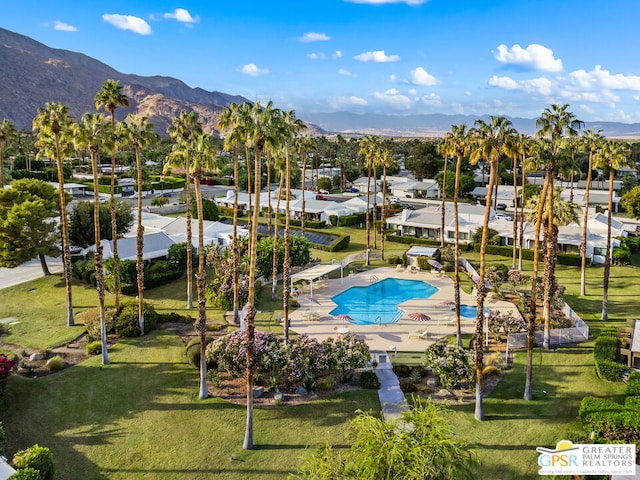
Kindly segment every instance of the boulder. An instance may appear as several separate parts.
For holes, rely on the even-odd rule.
[[[308,393],[307,389],[303,386],[299,386],[296,390],[295,393],[299,395],[307,395]]]
[[[40,353],[36,352],[32,354],[31,354],[29,358],[29,361],[38,361],[43,359],[43,357]]]

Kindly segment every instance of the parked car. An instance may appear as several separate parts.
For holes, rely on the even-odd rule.
[[[406,208],[404,209],[415,210],[415,208],[412,204],[406,203],[399,203],[399,206]]]
[[[359,193],[359,189],[355,187],[352,187],[348,189],[348,192],[351,193]]]
[[[502,203],[498,203],[496,207],[498,211],[499,210],[506,210],[507,206],[506,204]]]
[[[317,194],[315,198],[317,200],[327,200],[327,199],[326,195],[318,194]]]
[[[388,197],[388,201],[391,203],[400,203],[400,198],[396,196],[390,196],[392,197]]]
[[[496,216],[496,218],[501,219],[508,221],[512,221],[513,219],[513,217],[509,215],[501,213],[497,213]]]

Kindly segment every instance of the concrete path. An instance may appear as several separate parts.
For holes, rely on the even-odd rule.
[[[409,405],[406,401],[404,394],[401,390],[399,385],[399,381],[392,369],[392,364],[390,359],[386,352],[382,351],[371,351],[372,358],[378,362],[375,371],[380,382],[380,386],[378,394],[382,409],[384,420],[398,418],[401,413],[409,409]]]
[[[35,258],[15,268],[0,268],[0,289],[26,282],[44,276],[39,259]],[[47,264],[49,269],[52,274],[58,273],[63,271],[61,257],[56,258],[46,257]]]

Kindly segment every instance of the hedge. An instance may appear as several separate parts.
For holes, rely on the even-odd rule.
[[[581,256],[576,254],[556,253],[557,264],[573,266],[581,266]],[[498,255],[508,257],[512,257],[513,253],[513,246],[508,246],[486,245],[486,253],[489,254]],[[532,249],[522,249],[522,256],[524,260],[533,260],[534,254]],[[476,252],[480,251],[480,244],[474,244],[472,249]],[[543,253],[542,250],[538,259],[543,260]]]
[[[595,342],[593,351],[597,375],[603,379],[611,381],[621,381],[623,372],[627,370],[627,365],[617,362],[619,355],[620,341],[618,338],[616,328],[604,328],[598,337]]]
[[[640,441],[640,416],[637,410],[629,408],[606,399],[591,397],[584,397],[581,402],[579,414],[583,427],[588,434],[594,433],[596,438],[611,441],[622,441],[625,443],[636,443]]]
[[[329,252],[333,252],[340,251],[345,249],[349,247],[350,241],[350,235],[345,235],[337,238],[334,242],[329,245],[325,245],[312,243],[312,247],[316,249]]]
[[[423,238],[404,236],[400,236],[393,234],[387,234],[385,238],[388,241],[397,243],[422,245],[435,246],[440,247],[440,241],[438,240],[423,239]]]
[[[326,227],[326,223],[324,220],[318,221],[309,220],[305,220],[305,228],[316,229],[321,229]],[[301,220],[297,219],[290,219],[290,225],[293,226],[301,226],[302,222]]]
[[[157,287],[158,286],[164,285],[181,277],[184,275],[184,271],[180,270],[170,271],[157,273],[153,274],[145,275],[144,280],[144,286],[145,290]],[[138,291],[137,284],[130,284],[121,284],[121,293],[125,295],[137,295]]]

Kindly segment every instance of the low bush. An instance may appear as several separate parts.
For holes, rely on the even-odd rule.
[[[18,470],[12,475],[7,480],[43,480],[42,474],[37,470],[30,467]]]
[[[92,355],[98,355],[102,353],[102,342],[98,340],[91,342],[87,344],[86,349],[87,354]]]
[[[100,308],[94,308],[85,311],[81,314],[81,318],[85,326],[86,333],[89,341],[97,340],[101,338],[101,329]],[[115,309],[106,309],[105,314],[106,332],[109,333],[113,330],[115,323]]]
[[[360,378],[360,384],[362,388],[367,389],[371,389],[378,390],[380,387],[380,382],[378,377],[376,373],[372,371],[366,371],[361,373]]]
[[[483,374],[484,376],[491,375],[495,375],[500,376],[502,373],[501,369],[497,367],[492,365],[489,365],[483,368]]]
[[[198,336],[190,340],[185,347],[185,353],[188,360],[189,364],[199,369],[200,361],[200,337]],[[207,366],[208,369],[213,369],[217,367],[216,362],[208,359]],[[213,337],[207,336],[205,341],[207,346],[214,341]]]
[[[627,366],[619,362],[619,355],[620,341],[618,337],[616,329],[610,327],[602,330],[601,334],[597,338],[594,345],[594,356],[596,371],[600,378],[611,381],[620,381],[625,370],[627,370]]]
[[[51,480],[54,476],[54,471],[53,456],[50,449],[46,447],[42,447],[37,444],[25,450],[18,451],[14,456],[12,462],[19,469],[24,469],[31,468],[40,473],[42,480]]]
[[[408,365],[400,364],[398,365],[394,365],[393,368],[393,372],[400,378],[408,378],[411,374],[411,369]]]
[[[318,378],[316,385],[317,389],[321,391],[328,391],[332,390],[335,386],[335,377],[332,375],[326,375],[328,376],[323,376]]]
[[[138,312],[138,302],[127,302],[122,305],[115,322],[115,330],[117,335],[121,337],[131,337],[140,336],[140,330]],[[154,307],[150,304],[143,302],[144,322],[144,327],[145,333],[155,329],[157,322],[157,314]]]
[[[400,387],[401,391],[405,394],[414,393],[418,391],[418,388],[416,384],[410,381],[409,381],[404,380],[400,381]]]
[[[157,313],[157,323],[159,324],[171,322],[172,323],[191,323],[195,320],[191,316],[187,315],[182,315],[175,312],[171,312],[167,314],[165,313]]]
[[[57,355],[53,357],[47,362],[48,367],[50,371],[58,371],[64,368],[65,363],[64,359],[61,356]]]

